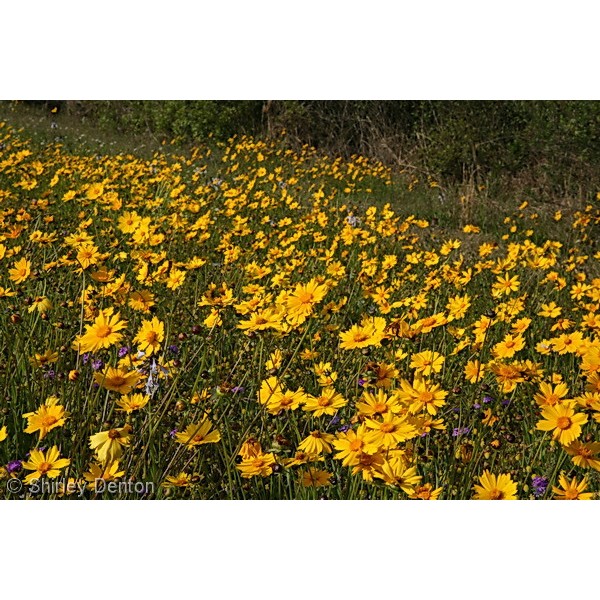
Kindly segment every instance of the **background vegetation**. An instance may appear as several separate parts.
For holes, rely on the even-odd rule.
[[[39,112],[57,108],[56,121],[67,118],[112,133],[145,137],[158,143],[176,138],[183,143],[196,143],[210,136],[223,142],[233,135],[247,133],[258,139],[278,136],[285,131],[287,143],[296,150],[306,143],[325,153],[349,157],[354,154],[375,158],[390,166],[426,175],[447,185],[484,185],[494,188],[494,194],[517,191],[536,197],[548,199],[581,197],[595,192],[600,182],[600,103],[581,101],[252,101],[54,101],[21,103]]]

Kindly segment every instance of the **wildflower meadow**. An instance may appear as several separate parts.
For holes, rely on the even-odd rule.
[[[357,155],[347,160],[287,145],[285,135],[265,142],[244,135],[179,151],[167,145],[148,158],[122,152],[75,153],[56,140],[42,145],[2,121],[0,135],[0,497],[60,499],[527,499],[588,500],[600,494],[600,252],[596,245],[600,215],[600,194],[569,210],[517,196],[493,205],[481,187],[452,195],[432,178],[395,170]]]

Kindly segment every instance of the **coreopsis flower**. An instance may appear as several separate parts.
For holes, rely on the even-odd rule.
[[[482,380],[485,373],[485,367],[478,359],[468,361],[464,368],[464,373],[466,378],[471,384],[478,383]]]
[[[126,394],[121,396],[115,403],[120,407],[118,410],[130,414],[137,410],[141,409],[148,403],[150,396],[144,394],[139,393],[135,394]]]
[[[58,359],[58,352],[49,349],[42,353],[35,353],[34,357],[31,357],[29,360],[32,365],[38,367],[42,367],[57,361]]]
[[[574,464],[584,469],[591,468],[600,472],[600,457],[597,456],[600,454],[600,443],[594,442],[584,443],[577,440],[572,442],[569,446],[565,446],[564,449],[572,458]]]
[[[39,440],[43,439],[51,430],[57,427],[63,426],[70,413],[65,411],[63,406],[58,404],[59,398],[52,396],[47,399],[36,411],[23,414],[22,416],[28,420],[28,423],[24,433],[34,433],[39,430]]]
[[[411,359],[410,368],[414,368],[418,374],[428,378],[431,374],[440,372],[442,368],[445,359],[442,355],[436,352],[427,350],[413,355]]]
[[[102,480],[106,482],[111,481],[124,475],[126,471],[119,471],[119,461],[117,460],[113,462],[110,462],[104,466],[91,463],[88,472],[83,474],[84,480],[88,482],[87,488],[91,490],[97,489],[96,488],[98,480]]]
[[[388,388],[392,385],[392,381],[399,376],[399,372],[393,364],[382,363],[378,363],[372,370],[375,380],[374,385],[379,388],[381,387]]]
[[[9,269],[9,279],[15,283],[18,284],[22,283],[28,279],[31,273],[31,262],[24,258],[23,258],[15,262],[13,268]]]
[[[329,471],[317,469],[313,467],[309,467],[307,471],[300,471],[301,480],[300,480],[302,487],[322,487],[331,485],[330,479],[332,474],[328,472]]]
[[[555,318],[559,316],[562,311],[561,307],[557,306],[555,302],[549,302],[551,303],[541,305],[541,311],[536,314],[548,318]]]
[[[409,495],[414,494],[415,491],[414,486],[421,481],[422,477],[417,475],[416,466],[408,467],[401,458],[393,458],[395,459],[385,460],[381,467],[381,471],[376,473],[375,477],[383,479],[386,484],[397,487]]]
[[[439,384],[430,384],[427,380],[419,379],[415,379],[412,385],[407,380],[401,380],[401,389],[398,393],[400,399],[410,404],[409,411],[413,414],[420,412],[425,408],[430,415],[436,415],[439,409],[446,404],[444,399],[449,393],[441,389]]]
[[[327,285],[319,285],[317,280],[313,279],[307,284],[297,284],[293,292],[288,295],[286,305],[288,317],[292,322],[301,323],[312,313],[314,306],[322,300],[327,292]]]
[[[95,244],[91,243],[83,243],[78,246],[77,260],[83,270],[87,269],[91,266],[100,262],[103,258]]]
[[[59,458],[60,454],[57,445],[44,452],[37,450],[32,450],[30,454],[29,460],[23,463],[22,467],[33,472],[24,479],[27,486],[44,475],[50,478],[57,478],[60,474],[60,470],[69,465],[71,461],[67,458]]]
[[[493,284],[492,289],[492,295],[495,297],[499,297],[503,295],[509,295],[513,291],[518,291],[520,284],[518,276],[510,277],[507,273],[503,276],[497,276],[497,281]]]
[[[269,329],[273,329],[279,332],[282,328],[283,313],[278,310],[277,307],[270,307],[263,310],[257,310],[256,312],[252,312],[247,320],[240,321],[237,327],[246,331],[246,332],[263,331]]]
[[[0,428],[0,442],[4,441],[7,437],[8,436],[7,431],[7,427],[6,425]]]
[[[90,184],[86,191],[86,197],[90,200],[95,200],[101,197],[104,192],[104,187],[102,183],[93,183],[95,184]]]
[[[525,340],[522,335],[513,336],[508,334],[504,339],[504,340],[494,345],[492,352],[495,357],[500,359],[513,357],[516,353],[525,347]]]
[[[361,473],[363,480],[370,482],[380,473],[385,460],[383,453],[379,452],[373,454],[369,454],[362,452],[357,456],[357,460],[352,468],[352,475],[357,475]]]
[[[191,485],[194,481],[198,481],[200,477],[197,473],[189,474],[181,471],[178,475],[174,476],[167,476],[166,481],[162,483],[162,487],[187,487]]]
[[[276,377],[270,377],[263,381],[260,389],[258,395],[258,399],[259,403],[264,404],[268,404],[275,396],[275,395],[284,391],[282,386]]]
[[[544,382],[540,382],[540,391],[534,395],[534,399],[538,405],[542,407],[547,406],[553,406],[570,402],[571,401],[565,399],[569,392],[567,385],[563,383],[560,383],[553,387],[553,386]]]
[[[517,492],[518,484],[512,481],[510,474],[501,474],[497,476],[486,469],[479,479],[480,484],[472,486],[475,493],[474,499],[479,500],[513,500],[517,499]]]
[[[346,432],[337,433],[337,438],[332,443],[337,452],[334,458],[342,460],[342,466],[350,466],[357,463],[359,457],[362,453],[373,454],[377,452],[379,446],[367,440],[371,433],[363,422],[355,431],[351,429]]]
[[[311,462],[320,462],[325,461],[323,457],[316,455],[311,455],[306,453],[302,451],[297,451],[293,457],[283,460],[283,463],[286,468],[302,465]]]
[[[51,301],[47,297],[43,296],[44,297],[36,297],[33,301],[31,305],[28,309],[30,313],[36,310],[41,314],[47,313],[53,306]]]
[[[588,485],[588,482],[585,476],[580,482],[577,481],[577,477],[573,477],[571,481],[568,480],[562,472],[559,477],[559,481],[560,487],[552,486],[552,490],[555,495],[553,499],[560,500],[590,500],[593,498],[594,494],[590,492],[584,492]]]
[[[283,410],[296,410],[307,401],[308,396],[301,387],[296,391],[289,390],[281,391],[277,391],[275,394],[271,395],[267,403],[267,409],[270,414],[277,414]]]
[[[259,441],[255,437],[250,437],[243,443],[238,454],[242,459],[246,459],[257,456],[263,453],[262,447]]]
[[[331,453],[332,449],[331,445],[335,438],[334,435],[314,430],[299,444],[298,449],[307,453],[317,455],[323,453]]]
[[[143,290],[132,292],[129,296],[128,304],[131,308],[137,311],[146,312],[150,312],[150,309],[156,304],[154,300],[154,295],[148,290]]]
[[[543,419],[536,424],[536,429],[543,431],[553,431],[553,439],[558,441],[563,445],[567,446],[581,435],[581,426],[587,422],[587,415],[580,413],[575,413],[574,409],[567,405],[545,406],[541,412]]]
[[[142,321],[142,325],[134,339],[134,340],[138,345],[139,350],[150,356],[159,350],[161,344],[164,340],[164,324],[156,317],[149,321],[147,320]]]
[[[198,446],[209,443],[216,443],[221,440],[221,436],[218,430],[211,431],[213,425],[209,418],[205,418],[200,423],[188,425],[185,431],[177,433],[175,436],[175,440],[190,447]]]
[[[123,453],[123,448],[130,445],[131,437],[131,427],[127,426],[120,428],[115,428],[95,434],[90,437],[90,448],[95,451],[98,459],[102,465],[106,465],[120,459]]]
[[[138,383],[141,379],[141,376],[136,372],[121,368],[115,368],[108,366],[103,372],[95,373],[94,378],[97,384],[109,390],[118,392],[121,394],[128,394]]]
[[[237,469],[240,471],[242,478],[250,478],[256,476],[260,476],[265,477],[271,475],[273,471],[273,467],[276,463],[276,459],[274,453],[262,453],[252,457],[242,460],[242,462],[237,465]]]
[[[385,336],[386,322],[382,317],[369,318],[363,319],[360,325],[356,324],[346,331],[340,334],[340,348],[345,349],[363,348],[371,345],[378,346]]]
[[[81,352],[95,352],[109,347],[120,342],[122,338],[122,334],[118,332],[127,326],[127,322],[120,319],[120,313],[113,314],[113,308],[108,309],[101,310],[93,324],[87,325],[85,333],[74,342],[74,347]]]
[[[398,443],[406,441],[412,438],[416,435],[416,430],[414,426],[407,421],[406,415],[400,417],[395,415],[391,412],[387,412],[383,416],[382,422],[367,418],[365,422],[371,432],[367,439],[371,442],[386,449],[394,448]]]
[[[558,352],[558,354],[574,353],[578,351],[583,342],[583,335],[577,331],[572,333],[564,334],[551,340],[551,345],[554,351]]]
[[[312,412],[315,417],[326,415],[334,415],[338,409],[346,405],[348,401],[332,387],[327,387],[322,390],[320,395],[316,397],[309,394],[305,395],[303,410],[306,411]]]
[[[356,403],[356,408],[361,415],[370,416],[382,416],[389,412],[398,413],[402,411],[402,407],[399,401],[399,396],[397,392],[388,395],[384,390],[379,389],[376,394],[366,391],[362,395],[359,402]]]
[[[413,493],[408,496],[412,499],[429,500],[438,500],[443,488],[439,488],[433,489],[433,486],[429,483],[419,486],[417,485]]]

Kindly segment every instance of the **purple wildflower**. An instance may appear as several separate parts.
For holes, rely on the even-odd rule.
[[[478,409],[482,407],[481,406],[479,403],[475,403],[473,406],[474,409]]]
[[[92,362],[92,368],[97,371],[101,369],[103,367],[103,363],[101,359],[94,359]]]
[[[461,435],[466,435],[471,432],[471,428],[467,427],[463,427],[459,428],[454,428],[453,431],[453,437],[457,437]]]
[[[486,404],[494,401],[494,398],[487,396],[483,398],[483,402],[486,403]]]
[[[22,469],[22,461],[19,460],[15,460],[8,463],[7,468],[7,470],[9,474],[20,472]]]
[[[347,425],[343,425],[338,428],[338,431],[343,432],[345,433],[351,429],[352,429],[352,425],[346,424]]]
[[[328,426],[332,426],[337,425],[341,421],[340,417],[336,414],[330,421],[328,424]]]
[[[544,477],[533,477],[533,493],[536,498],[543,496],[548,486],[548,479]]]
[[[172,354],[176,356],[179,354],[179,350],[177,346],[175,345],[170,345],[169,344],[168,349]]]
[[[169,435],[172,437],[173,437],[177,434],[178,430],[177,429],[173,429],[175,430],[170,431]]]
[[[51,378],[51,379],[55,377],[55,371],[53,370],[49,370],[48,372],[44,373],[44,375],[43,376],[47,378]]]
[[[130,349],[128,346],[122,346],[118,351],[118,356],[121,358],[128,354],[128,353]]]
[[[503,400],[502,403],[503,406],[508,406],[511,402],[511,400],[509,399],[505,400]]]
[[[366,379],[359,378],[358,381],[358,386],[363,387],[364,385],[367,381]]]
[[[86,365],[89,360],[91,355],[89,354],[91,353],[84,353],[82,356],[82,364]]]
[[[231,389],[232,394],[233,393],[240,393],[244,392],[245,388],[241,386],[236,386]]]

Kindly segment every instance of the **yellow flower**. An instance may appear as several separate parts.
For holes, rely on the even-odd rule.
[[[378,449],[378,445],[366,440],[371,433],[363,422],[355,431],[351,429],[344,433],[337,433],[337,439],[333,441],[333,445],[337,452],[334,458],[342,460],[342,466],[352,466],[358,463],[360,455],[363,453],[372,454],[376,453]]]
[[[7,426],[2,426],[4,427],[0,428],[0,442],[4,441],[7,437],[8,436],[7,431]]]
[[[588,485],[587,479],[584,477],[581,482],[578,482],[576,477],[573,477],[571,481],[568,480],[562,472],[559,477],[559,482],[561,487],[552,486],[553,493],[555,494],[554,499],[559,500],[591,500],[595,494],[588,492],[584,493],[584,491]]]
[[[432,485],[428,483],[424,484],[424,485],[416,487],[414,492],[409,496],[411,499],[432,500],[437,500],[444,488],[439,488],[433,489]]]
[[[415,494],[414,486],[420,482],[423,477],[416,475],[416,467],[408,467],[401,458],[393,458],[390,460],[386,460],[381,467],[381,473],[375,473],[375,477],[383,479],[386,484],[397,487],[409,495]]]
[[[315,430],[310,433],[298,446],[298,450],[306,452],[307,454],[316,455],[323,453],[321,452],[330,453],[332,452],[331,443],[335,440],[335,435],[325,433]]]
[[[439,407],[440,408],[446,404],[444,399],[449,393],[441,389],[439,384],[433,384],[421,379],[415,379],[413,386],[407,380],[401,380],[401,391],[398,392],[400,399],[411,403],[409,409],[412,414],[416,414],[425,408],[430,415],[436,415]]]
[[[553,387],[549,384],[541,381],[540,386],[540,392],[534,395],[534,399],[540,407],[549,406],[555,406],[555,405],[571,401],[563,399],[568,395],[569,390],[566,384],[560,383]]]
[[[94,183],[89,186],[86,191],[86,197],[91,200],[94,200],[100,198],[104,192],[104,186],[100,183]]]
[[[300,471],[301,479],[301,483],[302,487],[322,487],[331,485],[330,481],[331,473],[325,470],[317,469],[309,466],[308,471]]]
[[[9,269],[9,276],[10,280],[17,284],[19,284],[27,280],[31,273],[31,262],[24,258],[20,260],[15,262],[13,268]]]
[[[148,402],[150,398],[149,396],[138,393],[138,394],[127,395],[122,395],[115,403],[120,407],[118,410],[125,412],[129,414],[144,407]]]
[[[102,480],[106,482],[114,480],[115,478],[122,477],[125,473],[125,471],[119,471],[119,462],[118,460],[103,466],[94,464],[90,464],[88,472],[84,473],[83,477],[88,483],[87,488],[92,490],[96,489],[97,484],[97,480]]]
[[[600,443],[597,442],[583,443],[577,440],[567,446],[563,449],[571,456],[574,464],[582,468],[586,469],[591,467],[595,470],[600,471],[600,459],[596,457],[600,452]]]
[[[58,361],[58,352],[48,349],[43,354],[35,353],[35,356],[30,358],[29,360],[33,366],[39,367]]]
[[[288,296],[286,305],[288,314],[292,322],[301,323],[312,311],[314,306],[322,300],[327,292],[327,286],[318,284],[317,280],[313,279],[307,284],[297,284],[293,292]]]
[[[367,418],[365,422],[372,431],[367,440],[371,443],[382,446],[386,449],[394,448],[399,443],[415,437],[416,433],[415,427],[406,420],[406,416],[399,417],[390,412],[383,415],[383,421],[377,421]]]
[[[137,372],[124,369],[107,366],[104,372],[96,373],[94,374],[94,378],[97,384],[109,390],[118,392],[122,394],[128,394],[137,384],[140,381],[141,377]]]
[[[133,341],[138,343],[139,350],[150,356],[159,350],[161,344],[164,340],[164,325],[156,316],[150,321],[146,320],[142,321],[141,327]]]
[[[442,368],[445,359],[442,355],[436,352],[427,350],[413,355],[411,359],[410,367],[416,369],[416,372],[428,378],[431,374],[440,372]]]
[[[525,347],[525,339],[520,335],[515,336],[507,335],[502,342],[497,343],[493,348],[492,353],[497,358],[511,358],[519,351]]]
[[[385,335],[386,321],[381,317],[377,317],[370,319],[363,319],[360,325],[356,324],[346,331],[340,334],[340,348],[345,349],[363,348],[372,345],[379,346]]]
[[[473,384],[481,381],[485,372],[485,366],[481,364],[480,360],[469,360],[465,366],[464,371],[465,376],[468,381]]]
[[[28,307],[28,312],[32,312],[35,310],[42,314],[44,314],[50,310],[53,306],[51,301],[47,297],[43,296],[44,297],[36,297],[29,308]]]
[[[346,405],[347,401],[332,387],[327,387],[322,390],[321,394],[317,397],[310,395],[305,395],[303,410],[312,412],[315,417],[326,415],[334,415],[338,409]]]
[[[60,470],[70,464],[70,459],[64,458],[59,458],[60,453],[56,445],[54,446],[45,453],[38,450],[32,450],[28,461],[23,463],[23,468],[34,471],[25,478],[25,482],[27,486],[44,475],[50,478],[57,478],[60,474]]]
[[[127,326],[127,322],[120,319],[120,313],[113,314],[113,309],[109,308],[101,311],[92,325],[87,325],[85,333],[74,342],[74,347],[81,352],[95,352],[101,349],[107,348],[121,341],[123,335],[118,332]]]
[[[130,445],[131,432],[131,428],[127,425],[121,428],[115,428],[90,436],[90,448],[95,451],[99,461],[104,465],[111,463],[117,460],[122,456],[123,448]]]
[[[45,403],[40,406],[36,411],[23,414],[23,418],[28,418],[28,423],[27,428],[23,431],[26,433],[34,433],[39,430],[39,440],[43,439],[51,430],[57,427],[63,426],[66,420],[70,416],[69,412],[64,411],[64,406],[58,404],[58,398],[53,396],[47,399]]]
[[[543,419],[537,423],[536,429],[543,431],[553,431],[553,439],[558,441],[563,445],[568,445],[580,436],[581,432],[581,426],[587,422],[587,415],[581,413],[577,413],[569,406],[561,405],[543,407],[542,414]]]
[[[403,409],[398,401],[399,399],[397,391],[390,395],[380,388],[375,396],[372,392],[365,391],[360,398],[361,402],[356,402],[356,408],[360,414],[367,416],[384,416],[387,412],[398,413]]]
[[[175,436],[175,440],[190,447],[211,443],[216,443],[221,440],[221,436],[219,430],[210,431],[212,427],[212,423],[207,417],[199,423],[188,425],[185,431],[177,433]]]
[[[483,474],[479,477],[480,485],[474,485],[473,489],[476,493],[473,499],[480,500],[515,500],[517,492],[517,483],[512,481],[510,474],[501,474],[497,476],[490,473],[490,470],[485,470]]]
[[[243,478],[250,478],[259,475],[265,477],[271,475],[273,471],[273,467],[276,463],[275,455],[271,453],[266,454],[262,453],[243,460],[237,467]]]

